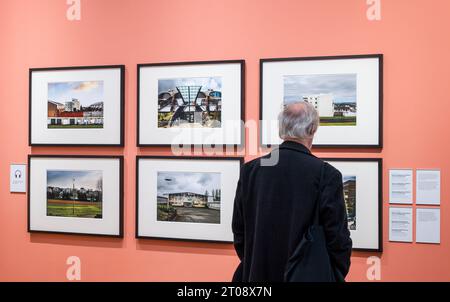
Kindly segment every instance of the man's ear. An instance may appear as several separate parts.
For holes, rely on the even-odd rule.
[[[309,136],[313,136],[315,134],[316,130],[315,124],[311,124],[307,129],[307,132]]]

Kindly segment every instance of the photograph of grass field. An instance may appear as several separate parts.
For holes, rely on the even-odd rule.
[[[82,218],[102,218],[102,205],[103,201],[102,186],[103,178],[102,171],[47,171],[47,216],[73,217]]]
[[[48,128],[51,129],[78,129],[94,128],[96,129],[103,128],[103,125],[87,124],[89,125],[77,125],[73,124],[75,125],[48,125]]]
[[[47,200],[47,215],[50,216],[76,217],[99,218],[103,217],[102,216],[102,202],[80,202],[72,201],[68,202],[54,199]]]

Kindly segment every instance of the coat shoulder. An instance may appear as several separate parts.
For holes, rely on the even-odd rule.
[[[342,179],[342,173],[336,168],[329,163],[328,162],[324,162],[323,173],[323,177],[326,182],[330,180],[337,179],[335,178]]]
[[[243,164],[241,167],[242,172],[244,172],[252,170],[255,168],[260,166],[260,161],[261,157],[257,157],[259,158],[256,158]]]

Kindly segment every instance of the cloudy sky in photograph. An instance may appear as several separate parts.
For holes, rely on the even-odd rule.
[[[222,87],[222,81],[221,77],[194,77],[190,78],[183,78],[163,79],[159,79],[158,84],[158,93],[164,92],[170,89],[175,90],[177,86],[191,86],[193,85],[198,86],[198,85],[202,86],[201,91],[207,91],[208,89],[212,89],[217,91],[221,91]]]
[[[212,190],[221,189],[220,177],[220,173],[210,172],[171,172],[159,171],[157,174],[157,192],[158,196],[166,196],[166,194],[171,193],[188,192],[200,194],[204,194],[207,189],[210,195]]]
[[[284,76],[284,103],[296,102],[302,100],[303,96],[332,93],[333,95],[333,101],[336,103],[343,103],[345,102],[356,103],[356,92],[357,74],[326,74],[322,75],[294,75]]]
[[[351,180],[355,181],[356,180],[356,176],[348,176],[344,175],[343,178],[343,183],[345,183],[347,181]]]
[[[63,104],[75,98],[79,100],[81,105],[86,107],[94,103],[104,101],[103,96],[103,81],[77,81],[75,82],[62,82],[48,83],[48,99],[52,101],[58,102]]]
[[[93,170],[91,171],[67,171],[47,170],[47,186],[57,187],[64,188],[72,188],[73,184],[73,179],[75,179],[75,188],[79,189],[82,188],[96,190],[98,189],[98,181],[103,179],[102,171]]]

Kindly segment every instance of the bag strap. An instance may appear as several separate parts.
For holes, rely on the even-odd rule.
[[[315,205],[314,217],[313,224],[315,226],[319,226],[320,224],[320,209],[321,195],[322,197],[321,190],[322,189],[321,187],[323,175],[323,172],[325,164],[323,163],[322,163],[320,171],[319,183],[318,188],[318,196]]]

